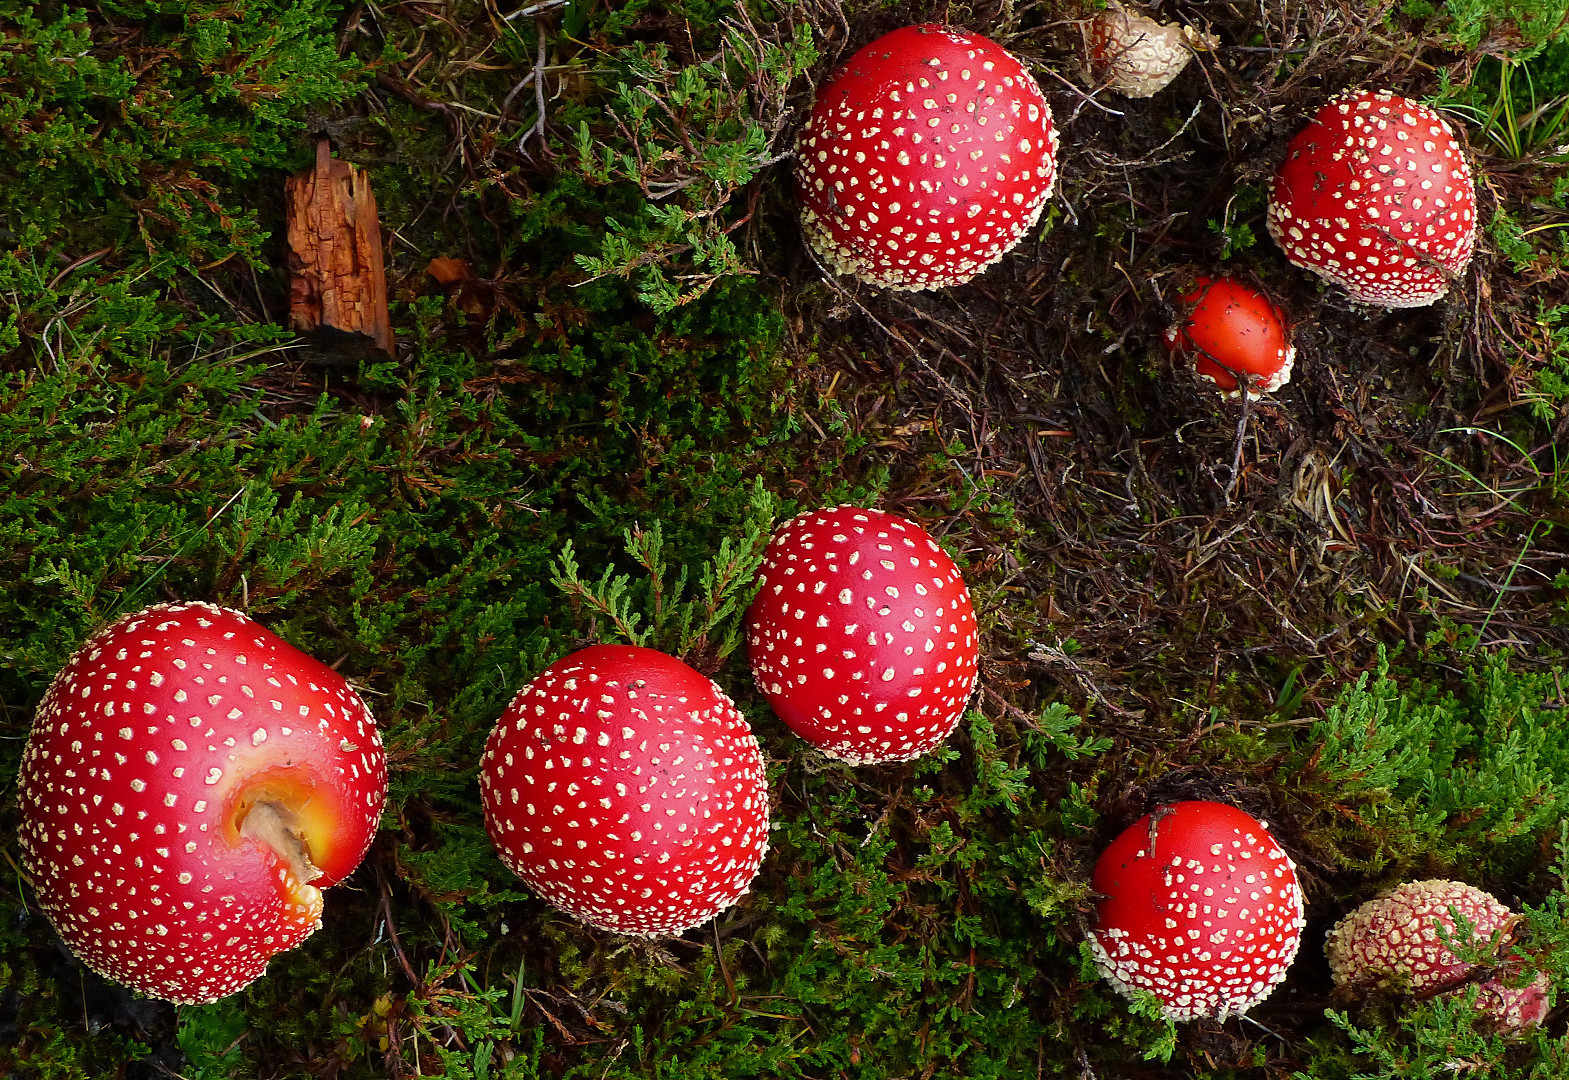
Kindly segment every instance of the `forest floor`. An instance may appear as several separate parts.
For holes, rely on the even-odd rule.
[[[0,600],[0,846],[13,870],[0,894],[0,1075],[20,1077],[933,1078],[1530,1078],[1569,1076],[1569,1010],[1518,1040],[1479,1033],[1455,1002],[1338,996],[1319,947],[1326,929],[1363,900],[1413,878],[1463,878],[1525,913],[1527,961],[1569,989],[1569,705],[1562,670],[1569,632],[1569,8],[1560,0],[1169,2],[1158,13],[1219,37],[1165,92],[1137,102],[1099,91],[1080,63],[1085,5],[692,0],[314,2],[0,4]],[[535,898],[499,863],[482,829],[475,771],[485,736],[513,693],[549,661],[616,631],[594,606],[621,573],[657,644],[680,652],[680,634],[652,618],[653,593],[741,564],[786,516],[847,501],[916,519],[960,560],[984,631],[980,691],[948,747],[918,762],[851,770],[808,748],[770,713],[733,641],[740,609],[718,612],[685,658],[720,682],[749,716],[767,755],[775,832],[754,892],[711,925],[652,944],[590,930]],[[359,686],[384,729],[393,781],[382,831],[360,871],[328,895],[324,928],[241,995],[197,1009],[137,998],[75,962],[40,913],[21,865],[11,780],[39,697],[77,644],[117,615],[178,598],[240,607]],[[902,295],[825,277],[799,236],[787,154],[817,82],[862,44],[909,22],[945,22],[992,36],[1038,75],[1062,135],[1058,189],[1036,229],[996,267],[958,289]],[[1267,820],[1298,865],[1309,908],[1302,952],[1286,983],[1245,1019],[1175,1026],[1100,981],[1083,944],[1095,910],[1088,877],[1101,847],[1161,800],[1218,798]],[[1470,146],[1482,226],[1476,259],[1432,308],[1375,312],[1289,265],[1263,230],[1268,181],[1306,118],[1344,87],[1382,87],[1440,106]],[[396,357],[288,333],[282,180],[311,162],[317,137],[368,172],[381,211]],[[1161,347],[1184,282],[1222,270],[1257,284],[1290,316],[1299,355],[1291,383],[1244,408],[1199,382]],[[627,553],[626,533],[660,526],[664,549],[649,567]],[[588,586],[562,592],[560,553],[570,540]]]

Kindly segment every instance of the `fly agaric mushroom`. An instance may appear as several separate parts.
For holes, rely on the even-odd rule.
[[[549,666],[517,694],[490,735],[481,763],[481,795],[487,830],[503,862],[547,901],[599,929],[635,936],[671,935],[708,921],[744,895],[762,863],[768,836],[767,782],[761,751],[744,717],[716,684],[673,657],[644,647],[599,645],[579,650]]]
[[[1188,27],[1161,23],[1135,12],[1112,0],[1101,14],[1090,21],[1085,31],[1087,50],[1094,75],[1105,82],[1106,88],[1129,98],[1149,98],[1170,84],[1186,66],[1195,50],[1216,48],[1219,42],[1213,37]]]
[[[1475,243],[1476,201],[1471,169],[1450,125],[1434,109],[1388,92],[1356,91],[1332,99],[1293,141],[1274,181],[1266,228],[1291,262],[1340,286],[1361,302],[1389,309],[1430,305],[1442,297],[1470,261]]]
[[[1057,139],[1048,104],[1035,81],[1018,60],[984,37],[933,24],[898,29],[865,46],[819,87],[812,113],[797,142],[796,187],[806,240],[827,266],[872,284],[898,290],[934,289],[964,283],[998,260],[1034,226],[1055,184]]]
[[[781,526],[770,540],[760,573],[759,592],[747,616],[748,651],[755,680],[778,715],[800,736],[831,756],[855,765],[907,760],[936,748],[957,726],[977,680],[979,641],[968,589],[951,557],[917,524],[882,511],[844,506],[804,514]]]
[[[1125,996],[1144,989],[1160,999],[1164,1013],[1173,1020],[1222,1019],[1243,1013],[1267,997],[1283,979],[1296,954],[1305,920],[1294,864],[1261,822],[1235,807],[1209,801],[1184,801],[1161,807],[1120,834],[1097,861],[1092,888],[1103,896],[1098,906],[1098,925],[1089,938],[1100,971]]]
[[[90,639],[59,673],[40,704],[20,769],[21,848],[42,907],[73,952],[94,970],[154,997],[182,1004],[210,1004],[262,976],[271,956],[297,945],[320,925],[323,889],[342,880],[359,864],[375,833],[386,793],[386,765],[379,735],[369,710],[342,677],[238,612],[203,603],[157,606],[122,619]]]
[[[1256,396],[1276,391],[1290,380],[1295,354],[1281,311],[1261,294],[1236,279],[1198,277],[1191,289],[1179,297],[1189,310],[1182,321],[1168,329],[1164,338],[1171,353],[1193,361],[1196,374],[1217,386],[1228,397],[1239,397],[1238,375],[1247,380],[1249,393]]]
[[[1496,1030],[1513,1031],[1540,1023],[1547,1013],[1547,978],[1540,973],[1526,986],[1510,986],[1498,977],[1478,978],[1474,965],[1461,960],[1441,938],[1439,928],[1455,943],[1463,945],[1451,909],[1472,926],[1473,942],[1483,946],[1497,934],[1506,948],[1518,918],[1493,896],[1468,884],[1442,879],[1403,884],[1383,897],[1366,902],[1333,927],[1326,940],[1326,952],[1335,984],[1362,991],[1383,986],[1404,987],[1419,998],[1454,992],[1474,980],[1478,985],[1477,1010]]]

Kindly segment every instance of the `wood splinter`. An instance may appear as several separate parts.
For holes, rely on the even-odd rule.
[[[387,355],[394,355],[394,340],[389,317],[381,241],[375,201],[366,175],[352,163],[332,157],[329,140],[318,139],[315,165],[288,178],[285,186],[288,209],[287,231],[289,251],[291,326],[303,334],[335,331],[366,337]]]

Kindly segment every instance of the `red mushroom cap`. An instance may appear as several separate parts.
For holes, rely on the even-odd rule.
[[[796,185],[806,239],[832,269],[895,290],[933,289],[964,283],[998,260],[1033,227],[1055,184],[1057,139],[1048,104],[1035,81],[1018,60],[984,37],[935,25],[917,25],[894,31],[864,47],[819,87],[811,117],[798,138]]]
[[[1162,807],[1125,830],[1104,852],[1095,869],[1092,888],[1103,896],[1090,943],[1102,974],[1127,996],[1140,989],[1155,993],[1171,1020],[1220,1019],[1243,1013],[1263,1000],[1284,977],[1297,952],[1305,919],[1294,865],[1261,822],[1232,806],[1206,801],[1185,801]]]
[[[1165,336],[1167,346],[1175,354],[1191,359],[1198,375],[1214,384],[1229,397],[1240,396],[1236,375],[1241,374],[1249,380],[1249,392],[1255,396],[1276,391],[1291,377],[1295,354],[1281,310],[1264,296],[1236,279],[1198,277],[1193,288],[1179,297],[1190,308],[1184,320],[1168,329]]]
[[[905,760],[930,751],[950,734],[962,716],[977,679],[979,644],[969,592],[951,557],[917,524],[881,511],[843,506],[804,514],[778,528],[765,553],[758,595],[747,615],[749,654],[754,678],[778,715],[800,736],[830,755],[854,765]]]
[[[767,845],[769,816],[765,765],[752,731],[729,697],[712,681],[671,656],[643,647],[599,645],[579,650],[554,663],[517,693],[490,736],[481,763],[481,793],[487,830],[503,862],[546,900],[595,927],[628,935],[673,935],[711,919],[744,895],[760,867]]]
[[[1491,895],[1465,883],[1443,880],[1428,880],[1404,884],[1383,897],[1364,903],[1335,926],[1326,937],[1326,951],[1335,985],[1363,990],[1384,985],[1403,985],[1420,998],[1456,991],[1469,981],[1474,966],[1460,960],[1439,936],[1439,926],[1458,943],[1451,907],[1471,925],[1475,944],[1484,945],[1497,933],[1508,943],[1510,931],[1519,919]],[[1510,987],[1497,977],[1480,981],[1476,1008],[1499,1030],[1517,1030],[1540,1023],[1547,1016],[1547,976],[1540,974],[1524,987]]]
[[[1425,306],[1441,298],[1470,261],[1475,244],[1476,198],[1470,167],[1450,125],[1434,109],[1388,92],[1356,91],[1332,99],[1293,141],[1273,184],[1266,228],[1290,261],[1339,285],[1359,301],[1385,308]]]
[[[184,1004],[209,1003],[239,990],[263,974],[271,955],[295,947],[320,925],[321,892],[357,867],[376,831],[386,792],[386,765],[379,735],[367,707],[339,674],[296,649],[241,613],[201,603],[158,606],[122,619],[87,641],[57,676],[40,704],[20,769],[21,848],[41,906],[75,954],[96,971],[155,997]]]

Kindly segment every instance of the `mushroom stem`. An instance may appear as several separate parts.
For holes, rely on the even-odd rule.
[[[323,874],[311,859],[309,849],[295,812],[286,805],[275,801],[260,800],[252,804],[239,823],[241,837],[259,840],[274,851],[288,870],[292,881],[298,886],[305,886]]]

